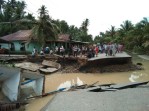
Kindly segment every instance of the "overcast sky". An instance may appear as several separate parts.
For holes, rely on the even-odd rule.
[[[149,17],[149,8],[148,3],[149,5],[149,0],[23,0],[28,4],[27,5],[26,11],[27,11],[34,14],[36,17],[38,14],[37,10],[42,6],[40,5],[45,5],[47,8],[49,12],[49,14],[53,19],[57,19],[64,20],[70,25],[74,25],[78,27],[80,27],[83,21],[87,18],[90,20],[89,29],[89,34],[90,34],[94,35],[92,36],[99,35],[100,32],[104,32],[110,28],[111,26],[112,25],[117,27],[115,28],[119,28],[120,25],[123,21],[128,20],[132,21],[133,25],[143,19],[143,17]],[[22,0],[20,0],[20,1],[24,1]]]

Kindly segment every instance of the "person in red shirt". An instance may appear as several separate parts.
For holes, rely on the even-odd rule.
[[[97,58],[99,50],[98,46],[97,45],[95,48],[95,52]]]

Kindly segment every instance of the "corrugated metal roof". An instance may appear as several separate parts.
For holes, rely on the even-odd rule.
[[[19,31],[18,31],[14,33],[1,37],[1,39],[8,41],[27,41],[31,33],[31,30],[21,30]],[[58,36],[58,40],[55,41],[67,42],[65,41],[70,41],[70,35],[68,34],[59,34]]]
[[[9,41],[4,40],[0,38],[0,43],[9,43]]]
[[[68,34],[59,34],[58,37],[58,41],[70,41],[70,35]]]
[[[14,33],[1,37],[1,39],[8,41],[17,41],[15,40],[20,41],[24,41],[28,40],[29,37],[31,33],[31,30],[22,30],[18,31]]]

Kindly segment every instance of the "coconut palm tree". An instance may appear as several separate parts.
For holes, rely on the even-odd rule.
[[[5,1],[4,0],[0,0],[0,14],[2,14],[2,6],[4,5]]]
[[[57,37],[58,28],[53,22],[52,24],[52,19],[49,17],[48,12],[46,9],[46,8],[43,4],[39,10],[38,9],[39,15],[38,20],[34,23],[34,27],[32,28],[32,32],[30,37],[29,42],[34,39],[34,40],[38,40],[37,41],[40,45],[44,46],[47,40],[55,40]]]
[[[61,22],[58,18],[57,20],[53,20],[54,23],[59,27],[61,32],[59,33],[68,33],[69,31],[69,26],[65,20],[61,20]]]
[[[112,38],[113,38],[116,32],[116,30],[115,26],[112,26],[111,24],[111,29],[109,29],[109,33]]]
[[[122,23],[124,24],[119,25],[122,27],[120,29],[124,31],[125,32],[127,32],[131,30],[132,28],[133,30],[133,23],[132,25],[131,21],[127,20]]]
[[[89,19],[85,19],[85,22],[84,20],[81,26],[82,31],[86,33],[87,33],[89,24]]]

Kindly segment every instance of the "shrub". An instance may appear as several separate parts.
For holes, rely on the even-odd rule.
[[[139,54],[145,54],[145,50],[144,47],[136,46],[134,46],[133,51],[134,52],[138,53]]]

